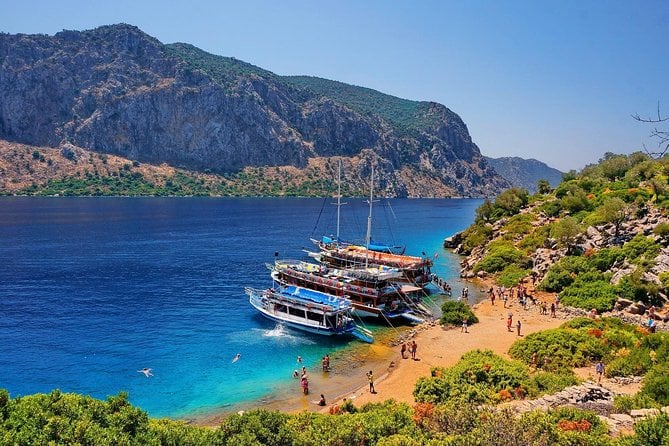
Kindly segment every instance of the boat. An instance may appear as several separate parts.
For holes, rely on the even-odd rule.
[[[319,252],[308,252],[308,255],[320,263],[337,268],[365,268],[370,266],[387,267],[393,268],[402,272],[401,280],[422,288],[432,283],[434,277],[430,269],[433,264],[432,259],[426,256],[421,257],[408,255],[394,251],[393,247],[372,242],[371,235],[371,228],[373,205],[373,192],[374,170],[372,165],[370,194],[369,199],[369,211],[367,221],[367,229],[364,246],[350,243],[341,243],[339,237],[339,220],[340,194],[338,194],[338,224],[336,237],[323,237],[319,240],[311,239],[314,244],[319,248]]]
[[[430,258],[396,254],[374,251],[359,245],[350,245],[335,247],[329,247],[319,243],[319,252],[309,252],[308,255],[320,263],[333,267],[346,268],[357,268],[371,266],[383,266],[398,269],[402,274],[398,280],[410,283],[416,286],[423,288],[431,283],[433,276],[430,269],[433,264]]]
[[[374,339],[370,331],[356,324],[351,315],[352,308],[351,301],[347,299],[318,291],[291,285],[261,290],[248,287],[244,290],[249,297],[250,304],[264,316],[269,319],[283,324],[287,327],[319,335],[334,336],[351,336],[367,343],[372,343]]]
[[[354,314],[359,317],[376,318],[389,322],[402,317],[412,323],[421,323],[432,316],[431,311],[421,304],[424,289],[406,284],[401,284],[396,281],[404,275],[401,271],[383,266],[370,266],[363,268],[338,269],[298,260],[275,260],[274,264],[267,264],[273,279],[278,283],[286,285],[295,285],[350,299]]]
[[[334,203],[337,208],[337,215],[336,234],[322,236],[320,240],[316,240],[312,239],[313,242],[324,247],[331,248],[343,247],[351,245],[356,245],[357,243],[341,239],[340,234],[341,209],[346,203],[341,203],[341,171],[342,165],[341,160],[339,160],[338,167],[338,175],[337,182],[338,188],[336,198],[338,202]],[[395,254],[404,254],[405,250],[405,246],[387,244],[370,239],[366,245],[369,250],[380,252]]]

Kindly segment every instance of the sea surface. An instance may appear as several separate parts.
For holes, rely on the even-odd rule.
[[[265,264],[279,258],[304,258],[304,249],[314,249],[309,239],[336,232],[336,208],[332,199],[222,198],[48,198],[0,197],[0,388],[6,388],[13,397],[58,389],[104,398],[126,390],[131,401],[155,417],[184,418],[262,399],[290,384],[298,355],[307,367],[317,367],[323,355],[359,345],[358,341],[325,339],[287,330],[259,316],[249,304],[243,287],[267,287],[272,284]],[[382,200],[373,204],[372,238],[406,245],[408,254],[432,256],[435,260],[434,272],[453,283],[454,293],[460,293],[458,258],[442,249],[443,239],[470,225],[481,200],[416,199],[412,200]],[[351,240],[364,240],[369,206],[363,199],[347,199],[340,212],[340,235]],[[148,378],[137,370],[151,368],[155,376]],[[239,353],[242,359],[232,364],[232,358]]]

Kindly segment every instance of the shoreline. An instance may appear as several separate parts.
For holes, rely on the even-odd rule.
[[[356,345],[330,354],[331,358],[330,372],[323,372],[320,363],[306,368],[309,381],[309,395],[303,395],[299,379],[294,379],[290,385],[280,384],[275,391],[256,401],[241,403],[205,413],[185,417],[188,421],[198,425],[218,427],[223,419],[235,413],[257,409],[274,410],[290,413],[297,413],[305,410],[313,412],[323,411],[324,407],[316,405],[321,393],[325,395],[327,402],[326,409],[331,405],[331,401],[340,400],[361,387],[367,387],[366,373],[371,368],[379,380],[382,368],[387,368],[396,349],[391,346],[396,338],[413,333],[418,327],[404,326],[386,332],[373,344]]]
[[[557,308],[556,317],[539,314],[542,301],[550,305],[556,294],[538,291],[531,285],[527,286],[529,292],[538,302],[523,309],[517,300],[509,301],[506,306],[498,298],[493,305],[487,297],[487,290],[495,283],[489,279],[462,280],[469,289],[470,306],[479,319],[479,323],[468,326],[468,332],[462,332],[460,326],[442,327],[437,320],[414,326],[386,332],[375,344],[359,346],[337,352],[332,358],[332,372],[322,372],[319,365],[308,370],[310,394],[305,396],[301,392],[298,380],[289,388],[284,388],[264,399],[203,415],[192,420],[195,424],[213,427],[218,427],[223,419],[236,412],[256,409],[275,410],[287,413],[311,412],[328,413],[346,399],[358,407],[368,403],[380,403],[390,399],[399,402],[414,405],[413,391],[418,378],[430,376],[432,367],[450,367],[456,364],[465,353],[476,349],[489,350],[506,359],[511,359],[507,352],[514,342],[529,334],[554,328],[575,317],[572,309]],[[417,360],[402,359],[400,351],[401,342],[414,340],[418,343]],[[639,385],[620,385],[610,381],[607,386],[619,392],[630,394],[638,390]],[[594,367],[583,367],[574,370],[577,375],[585,379],[594,376]],[[373,370],[376,394],[369,393],[366,372]],[[318,406],[317,402],[322,392],[326,396],[327,406]],[[506,320],[509,313],[513,314],[512,330],[507,330]],[[516,323],[521,320],[521,334],[517,333]]]
[[[341,404],[345,398],[351,401],[358,407],[367,403],[378,403],[389,399],[414,405],[413,390],[418,378],[430,376],[432,367],[448,367],[454,365],[465,352],[478,349],[489,350],[508,359],[508,350],[515,341],[530,333],[558,327],[571,316],[560,311],[556,318],[540,314],[538,305],[533,305],[524,310],[515,299],[504,308],[502,301],[496,300],[494,306],[486,297],[486,290],[493,284],[492,280],[477,280],[461,282],[470,288],[469,297],[472,309],[479,319],[479,323],[470,326],[467,333],[462,333],[460,327],[443,327],[436,321],[388,333],[374,344],[367,345],[364,353],[360,347],[338,353],[332,360],[332,372],[324,372],[314,367],[308,371],[310,394],[305,396],[301,392],[298,381],[288,389],[283,389],[259,401],[239,405],[229,409],[196,417],[193,421],[197,425],[217,426],[229,415],[244,410],[263,409],[294,413],[305,411],[328,413],[332,407]],[[401,340],[414,340],[419,344],[415,360],[401,358],[400,349]],[[370,370],[374,372],[376,393],[369,393],[366,373]],[[550,302],[552,295],[530,289],[531,293],[540,301]],[[507,331],[506,319],[509,312],[513,313],[513,331]],[[316,405],[321,393],[325,395],[327,403],[325,407]],[[517,335],[515,323],[519,319],[522,325],[521,336]]]

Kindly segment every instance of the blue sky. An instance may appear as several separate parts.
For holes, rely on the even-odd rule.
[[[237,58],[280,74],[312,75],[363,86],[408,99],[440,102],[461,116],[482,153],[492,157],[513,156],[539,159],[560,170],[578,169],[597,160],[606,152],[625,153],[658,146],[649,135],[654,127],[633,121],[631,114],[656,115],[659,101],[664,116],[669,116],[669,2],[645,0],[611,1],[476,1],[361,1],[260,1],[162,1],[122,0],[99,2],[94,0],[24,1],[0,0],[0,31],[11,33],[36,33],[53,34],[63,29],[81,30],[122,22],[135,25],[164,43],[187,42],[212,53]]]

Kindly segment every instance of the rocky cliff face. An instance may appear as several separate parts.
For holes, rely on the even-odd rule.
[[[386,194],[392,196],[491,196],[510,185],[497,175],[472,141],[465,125],[457,115],[442,105],[401,100],[365,89],[365,93],[384,97],[387,113],[368,113],[346,98],[324,94],[315,87],[304,86],[234,59],[213,56],[184,44],[166,46],[131,25],[113,25],[82,32],[64,31],[53,36],[0,34],[0,139],[36,145],[55,147],[67,144],[148,163],[163,163],[194,170],[232,173],[248,166],[284,166],[307,167],[309,159],[339,156],[363,158],[352,177],[362,177],[374,159]],[[408,126],[401,127],[393,118],[400,102],[403,107],[409,106]],[[426,188],[409,180],[411,171],[440,186]],[[359,87],[346,86],[355,93]]]

